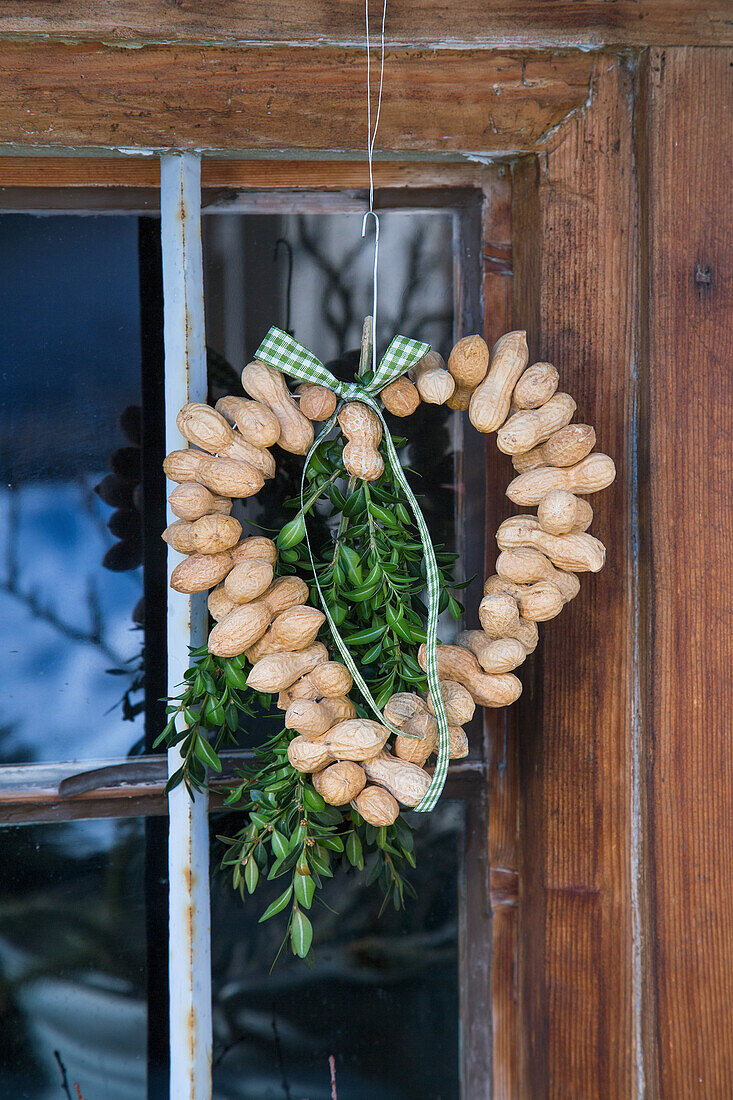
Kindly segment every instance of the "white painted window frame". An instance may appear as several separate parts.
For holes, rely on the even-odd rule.
[[[170,1100],[210,1100],[212,1089],[211,935],[210,925],[208,800],[204,792],[193,801],[182,783],[169,796],[169,940]],[[164,308],[165,404],[166,451],[187,446],[175,422],[179,409],[189,401],[206,401],[207,389],[203,269],[201,237],[201,158],[194,153],[166,154],[161,157],[161,219]],[[189,664],[189,645],[201,645],[206,637],[206,596],[174,594],[167,601],[168,695],[175,694]],[[168,751],[168,771],[171,775],[182,764],[178,746]],[[168,575],[183,556],[168,548]],[[168,523],[177,518],[169,510]]]

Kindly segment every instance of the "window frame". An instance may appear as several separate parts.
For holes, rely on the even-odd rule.
[[[205,357],[203,338],[203,273],[200,251],[200,213],[293,211],[364,210],[364,190],[345,186],[365,177],[359,165],[341,162],[315,163],[305,175],[308,187],[295,187],[284,161],[271,187],[263,188],[262,162],[201,160],[197,155],[175,153],[161,157],[160,193],[154,190],[155,164],[138,162],[128,184],[125,172],[106,173],[104,187],[84,187],[84,161],[76,158],[47,158],[32,186],[15,186],[3,191],[2,210],[37,210],[62,209],[67,212],[88,210],[155,214],[160,205],[163,240],[167,449],[181,445],[175,419],[180,404],[205,397]],[[196,851],[195,893],[174,891],[179,924],[171,929],[171,941],[180,944],[180,935],[195,949],[171,954],[171,1004],[177,1003],[177,1018],[171,1020],[172,1064],[178,1066],[176,1089],[196,1079],[196,1095],[207,1096],[211,1035],[210,1011],[201,1012],[201,1003],[210,1006],[210,994],[197,977],[208,951],[208,812],[219,804],[198,799],[193,807],[180,786],[169,804],[163,793],[167,771],[177,766],[177,749],[168,754],[112,761],[27,765],[4,769],[0,786],[0,824],[109,817],[168,815],[177,846],[170,862],[171,883],[191,865],[191,852]],[[498,307],[497,335],[507,327],[511,265],[507,257],[508,187],[504,166],[424,165],[407,163],[375,165],[377,209],[440,207],[455,214],[454,263],[456,335],[476,330],[483,309]],[[487,797],[490,771],[500,759],[504,725],[498,714],[484,718],[480,756],[452,764],[445,796],[460,799],[466,807],[466,838],[460,879],[459,980],[461,1004],[461,1077],[463,1094],[471,1098],[491,1095],[491,900],[489,881],[490,808]],[[489,531],[497,503],[488,487],[483,439],[469,433],[471,461],[466,462],[462,418],[456,418],[457,484],[465,488],[456,503],[467,574],[478,575],[466,598],[476,603],[485,567],[482,540],[465,537],[466,529]],[[206,627],[203,598],[169,600],[169,687],[175,688],[187,663],[191,627],[197,639]],[[193,290],[196,324],[190,325],[175,295]],[[214,783],[223,783],[247,751],[225,753],[223,774]],[[179,962],[182,955],[197,961],[183,974]],[[69,160],[77,171],[78,184],[68,184]],[[65,180],[60,193],[57,179],[63,159]],[[479,866],[480,876],[466,876],[466,866]],[[185,1033],[194,1018],[196,1037]],[[178,366],[169,379],[170,362]]]

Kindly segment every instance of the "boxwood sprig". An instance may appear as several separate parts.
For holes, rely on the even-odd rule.
[[[378,705],[382,707],[395,691],[426,691],[426,678],[416,659],[416,649],[425,639],[426,608],[422,598],[426,581],[422,543],[405,496],[385,465],[385,473],[375,482],[348,482],[341,460],[343,439],[325,441],[316,449],[307,472],[309,486],[302,509],[299,496],[285,503],[297,509],[297,515],[284,527],[277,539],[282,572],[313,578],[313,569],[305,541],[307,519],[324,499],[330,506],[328,520],[334,535],[319,546],[312,547],[318,579],[330,612]],[[435,547],[441,588],[440,609],[458,620],[464,609],[453,593],[466,585],[454,579],[451,569],[458,557],[439,546]],[[311,580],[311,599],[318,606],[319,596]]]
[[[227,846],[221,866],[231,868],[233,886],[244,899],[265,882],[283,878],[285,887],[260,915],[260,923],[286,912],[285,936],[278,954],[286,948],[299,958],[309,959],[314,930],[308,912],[337,867],[362,871],[369,861],[368,881],[378,881],[384,890],[384,906],[390,902],[400,909],[406,895],[414,896],[414,890],[403,874],[405,863],[414,867],[412,830],[401,817],[389,828],[376,829],[366,823],[353,808],[328,806],[307,777],[293,768],[287,759],[287,746],[293,735],[285,729],[256,751],[256,759],[238,773],[239,781],[231,789],[225,803],[245,811],[248,823],[232,837],[219,837]]]
[[[154,742],[154,748],[164,743],[168,748],[180,745],[181,765],[169,778],[165,790],[166,794],[183,781],[191,796],[205,788],[207,767],[218,773],[223,769],[219,753],[224,747],[238,745],[242,716],[253,717],[258,707],[271,708],[271,695],[255,692],[246,685],[246,660],[244,656],[225,658],[212,655],[206,646],[190,649],[192,664],[185,673],[182,693],[167,700],[168,722]]]

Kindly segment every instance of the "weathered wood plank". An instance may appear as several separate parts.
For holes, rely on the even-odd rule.
[[[489,896],[492,919],[492,984],[491,1007],[492,1048],[492,1097],[496,1100],[508,1100],[518,1095],[519,1077],[518,1061],[521,1044],[517,995],[519,846],[518,825],[519,784],[516,722],[511,711],[484,711],[488,791],[488,847],[490,871]],[[512,192],[508,169],[502,168],[485,192],[483,224],[483,278],[484,336],[490,347],[511,326],[513,278],[512,255]],[[487,483],[486,526],[484,577],[493,571],[496,554],[495,530],[510,511],[502,490],[508,479],[508,459],[497,450],[494,436],[486,438]]]
[[[365,149],[365,59],[363,51],[330,49],[150,47],[122,49],[95,44],[82,45],[0,42],[0,141],[27,147],[132,148],[223,150],[245,149],[272,150],[288,149],[358,151]],[[392,50],[387,53],[379,142],[380,150],[448,153],[529,150],[541,145],[548,133],[587,100],[592,57],[580,52],[547,56],[517,52]]]
[[[719,44],[731,41],[731,12],[724,0],[618,0],[614,3],[599,0],[466,0],[458,4],[445,0],[424,0],[418,9],[408,0],[390,0],[386,33],[392,45],[437,47],[471,45],[500,46],[568,44],[590,46],[613,44]],[[332,0],[317,4],[293,0],[177,0],[103,0],[62,6],[52,0],[5,0],[0,6],[0,35],[80,39],[130,43],[151,42],[238,44],[281,42],[329,45],[362,44],[364,35],[364,7],[347,0]]]
[[[645,236],[649,272],[645,386],[648,398],[642,430],[649,440],[642,473],[644,526],[648,528],[647,639],[641,651],[649,653],[645,705],[651,937],[650,986],[655,1003],[654,1032],[660,1096],[733,1096],[733,844],[731,748],[733,741],[733,634],[730,618],[733,601],[733,494],[730,477],[733,412],[733,301],[730,190],[733,127],[730,82],[733,50],[669,50],[652,52],[645,76],[647,168],[644,183],[649,212]]]
[[[151,156],[48,156],[0,156],[0,187],[43,188],[147,188],[160,187],[160,167],[158,158]],[[366,190],[369,178],[367,162],[359,160],[229,159],[214,157],[202,161],[202,187],[207,188],[242,190]],[[372,165],[375,188],[418,188],[455,187],[480,189],[486,185],[487,167],[476,163],[412,161],[377,161]]]
[[[520,880],[520,955],[523,1028],[528,1046],[522,1097],[633,1097],[637,1095],[634,837],[634,649],[632,513],[637,223],[633,141],[633,76],[623,60],[598,61],[591,106],[564,129],[547,156],[518,166],[514,215],[516,304],[515,327],[527,327],[532,357],[556,363],[563,386],[578,402],[578,419],[595,425],[600,449],[608,451],[618,463],[618,481],[594,499],[593,532],[608,545],[608,564],[599,576],[581,575],[581,595],[555,620],[541,626],[542,643],[534,662],[534,683],[527,684],[519,707],[522,833]]]

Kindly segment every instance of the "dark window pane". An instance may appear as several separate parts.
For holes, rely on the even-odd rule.
[[[315,906],[310,913],[315,929],[316,962],[313,971],[285,953],[271,974],[268,970],[279,948],[282,931],[276,919],[258,925],[259,914],[282,891],[283,879],[269,884],[270,892],[260,888],[244,905],[231,889],[230,879],[216,873],[212,886],[212,924],[215,1034],[214,1077],[216,1100],[274,1100],[285,1097],[327,1100],[331,1095],[328,1056],[335,1056],[338,1094],[352,1100],[457,1100],[459,1094],[458,865],[463,833],[459,806],[445,802],[430,815],[411,815],[417,828],[418,868],[409,876],[419,895],[400,914],[391,909],[378,920],[379,888],[364,886],[363,876],[338,870],[324,892],[324,899],[337,913]],[[226,831],[227,826],[219,820],[211,831]]]
[[[17,1100],[42,1100],[62,1096],[62,1072],[53,1052],[57,1051],[66,1070],[71,1097],[76,1096],[75,1084],[87,1100],[139,1100],[146,1096],[147,1009],[146,1004],[145,823],[135,818],[7,828],[0,831],[0,973],[3,993],[0,1002],[0,1095]]]
[[[132,217],[39,217],[7,215],[0,218],[0,435],[2,558],[0,566],[0,618],[10,645],[6,651],[0,760],[45,760],[124,755],[142,736],[141,691],[135,689],[144,636],[136,620],[141,616],[142,558],[140,467],[141,398],[138,221]],[[101,498],[93,489],[102,481]]]
[[[371,311],[373,242],[361,238],[362,214],[300,214],[277,216],[216,213],[203,218],[208,347],[219,355],[209,363],[210,400],[228,393],[242,394],[240,374],[271,325],[289,326],[296,337],[343,379],[355,376],[364,315]],[[452,346],[454,322],[453,218],[450,213],[381,213],[379,278],[378,355],[383,352],[394,335],[400,333],[427,341],[447,358]],[[408,420],[389,417],[392,432],[410,439],[402,458],[421,475],[413,479],[434,541],[452,548],[456,545],[455,418],[447,407],[422,404]],[[270,530],[279,528],[293,513],[284,511],[283,502],[299,493],[303,459],[274,447],[279,476],[255,497],[236,506],[237,514]],[[452,619],[446,625],[454,632]]]
[[[205,214],[203,224],[207,342],[209,349],[209,400],[214,401],[226,393],[243,394],[239,375],[272,324],[286,327],[339,377],[352,378],[356,371],[363,319],[371,310],[373,239],[361,237],[362,213],[264,215],[233,213]],[[378,354],[382,353],[395,333],[426,340],[447,359],[454,341],[454,232],[456,215],[440,209],[380,213]],[[387,416],[393,434],[409,438],[402,454],[404,464],[418,472],[411,478],[434,542],[454,551],[465,549],[456,483],[456,453],[461,444],[461,418],[446,407],[422,403],[408,420]],[[303,459],[274,446],[278,475],[256,497],[235,504],[233,515],[271,535],[295,514],[284,509],[284,502],[299,495]],[[308,528],[316,548],[329,538],[323,519],[314,518]],[[453,641],[458,627],[447,611],[441,618],[440,635],[444,641]],[[459,580],[467,555],[463,552],[455,570]],[[479,736],[477,723],[471,752],[477,752]],[[262,738],[262,730],[256,738],[242,736],[243,745]],[[279,728],[279,716],[267,728]]]

